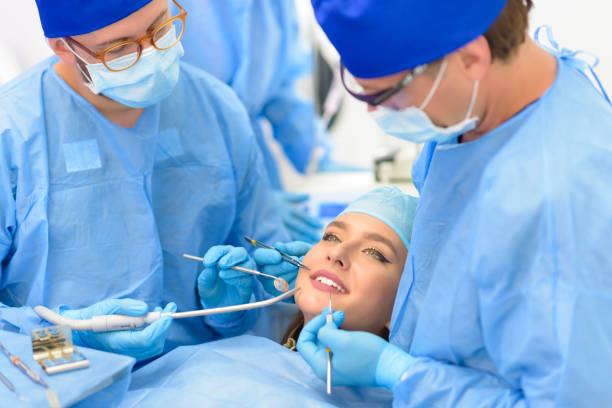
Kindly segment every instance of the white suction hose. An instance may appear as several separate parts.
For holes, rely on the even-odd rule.
[[[102,332],[135,329],[154,322],[163,316],[170,316],[176,319],[202,316],[254,309],[269,306],[292,296],[301,288],[297,287],[276,297],[262,301],[245,304],[224,307],[198,310],[168,314],[163,314],[160,312],[150,312],[142,316],[130,316],[118,314],[94,316],[90,319],[73,319],[62,316],[43,306],[37,306],[33,309],[40,317],[56,325],[67,325],[73,330],[80,331],[91,330],[95,332]]]

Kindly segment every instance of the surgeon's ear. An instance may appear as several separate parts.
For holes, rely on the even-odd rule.
[[[491,66],[492,60],[491,51],[488,42],[485,37],[481,35],[477,38],[456,51],[464,73],[471,82],[482,79],[486,74]]]
[[[48,38],[47,40],[50,46],[53,51],[60,59],[66,63],[73,64],[77,62],[76,57],[73,52],[69,49],[64,39],[60,38]]]

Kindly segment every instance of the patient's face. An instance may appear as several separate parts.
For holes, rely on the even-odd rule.
[[[321,241],[306,254],[303,261],[311,270],[299,269],[296,285],[302,288],[295,296],[295,302],[303,313],[307,322],[322,311],[328,305],[330,292],[333,310],[344,310],[345,319],[341,327],[347,330],[359,330],[379,334],[390,320],[396,292],[407,255],[407,250],[400,238],[389,226],[374,217],[358,213],[349,213],[339,217],[328,226]]]

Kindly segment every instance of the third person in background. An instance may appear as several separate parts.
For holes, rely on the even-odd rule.
[[[268,177],[275,190],[275,199],[284,223],[293,238],[300,241],[314,242],[319,240],[322,226],[318,220],[308,215],[303,206],[307,203],[308,195],[291,193],[284,191],[279,167],[266,134],[269,131],[296,170],[305,173],[313,156],[313,151],[321,139],[328,136],[316,119],[312,97],[308,95],[308,79],[312,77],[313,63],[312,50],[300,35],[296,12],[293,0],[270,0],[262,1],[240,0],[184,0],[185,7],[190,10],[191,30],[185,33],[183,40],[186,50],[184,60],[208,72],[232,87],[246,107],[259,146],[262,151]]]

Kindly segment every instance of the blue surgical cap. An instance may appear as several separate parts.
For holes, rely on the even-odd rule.
[[[465,45],[487,31],[503,10],[507,0],[311,0],[317,20],[340,55],[344,65],[354,76],[365,79],[386,76],[414,68],[419,65],[435,61]]]
[[[47,38],[69,37],[92,32],[112,24],[124,18],[137,11],[153,0],[36,0],[40,18],[44,33]]]
[[[365,194],[351,203],[340,215],[351,213],[360,213],[372,216],[380,220],[393,229],[403,242],[408,249],[412,232],[413,221],[418,202],[418,198],[405,194],[396,187],[380,187]]]

